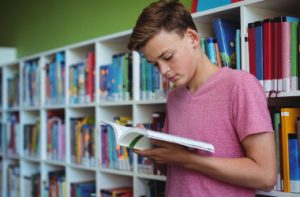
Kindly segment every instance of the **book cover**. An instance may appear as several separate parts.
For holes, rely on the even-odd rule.
[[[198,12],[203,11],[214,8],[225,5],[229,4],[232,2],[229,0],[214,0],[216,1],[208,0],[198,0],[197,9]]]
[[[132,127],[128,127],[117,124],[112,122],[106,121],[100,121],[100,125],[109,125],[110,127],[114,132],[116,140],[116,143],[122,146],[142,150],[150,149],[152,146],[149,139],[153,139],[165,141],[173,143],[176,143],[187,147],[192,148],[203,150],[214,153],[214,146],[211,144],[205,142],[199,141],[197,141],[190,139],[169,134],[159,132],[147,129],[144,129]]]
[[[218,43],[222,64],[222,66],[230,67],[232,68],[236,68],[236,64],[235,43],[235,39],[236,29],[238,29],[238,23],[234,21],[229,20],[225,19],[217,18],[213,20],[213,26],[215,34]]]
[[[288,142],[289,146],[289,155],[290,161],[289,165],[290,169],[290,192],[296,193],[300,193],[300,157],[298,143],[298,139],[296,134],[289,134]]]
[[[282,156],[283,166],[282,164],[283,172],[283,178],[284,192],[289,192],[291,191],[290,178],[290,169],[289,162],[290,164],[289,151],[289,134],[295,134],[297,127],[296,129],[297,118],[300,114],[300,108],[283,108],[282,107],[281,112],[282,131],[281,133],[282,147],[281,145],[282,152]]]

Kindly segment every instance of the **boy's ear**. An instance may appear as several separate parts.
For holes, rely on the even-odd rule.
[[[197,32],[198,31],[196,31],[192,29],[188,28],[186,32],[188,37],[191,41],[191,43],[195,46],[193,47],[197,47],[199,44],[199,36]]]

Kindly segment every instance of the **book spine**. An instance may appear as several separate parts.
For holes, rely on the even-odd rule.
[[[256,76],[256,54],[255,50],[256,52],[255,31],[254,23],[249,23],[248,26],[248,39],[249,57],[249,71],[252,75]]]
[[[263,46],[263,37],[262,22],[260,21],[258,21],[254,23],[255,27],[255,53],[256,59],[255,57],[256,63],[255,62],[256,68],[256,77],[259,81],[263,88],[264,84],[264,66],[263,61],[264,63],[263,54],[264,49]]]
[[[282,69],[283,85],[283,91],[287,91],[285,92],[291,91],[291,64],[290,57],[291,53],[290,49],[291,43],[290,44],[291,39],[290,34],[291,36],[290,29],[290,23],[286,21],[283,21],[280,23],[281,29],[282,52],[281,54],[282,56],[281,61],[282,59],[281,65]]]
[[[272,84],[273,84],[272,80],[272,76],[273,58],[274,58],[273,53],[273,36],[272,38],[273,32],[273,23],[271,19],[267,19],[263,21],[263,55],[264,75],[264,90],[266,91],[270,91],[273,89]]]

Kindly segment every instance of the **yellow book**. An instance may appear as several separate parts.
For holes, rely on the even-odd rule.
[[[289,154],[288,135],[291,134],[296,133],[297,131],[296,125],[297,121],[297,116],[299,116],[300,114],[300,108],[282,108],[281,111],[281,119],[282,129],[281,138],[282,144],[281,151],[282,149],[283,173],[283,178],[284,192],[290,192],[290,178],[289,159]]]

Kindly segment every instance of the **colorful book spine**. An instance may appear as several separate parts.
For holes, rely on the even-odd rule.
[[[249,71],[252,75],[256,76],[256,54],[255,49],[256,51],[255,32],[255,28],[254,23],[249,23],[248,26],[248,40],[249,58]]]
[[[300,108],[282,108],[281,111],[282,134],[281,136],[282,144],[281,150],[282,152],[282,157],[283,165],[282,164],[283,171],[283,184],[284,192],[291,192],[291,188],[290,179],[291,176],[290,171],[290,167],[289,146],[289,135],[291,134],[295,134],[297,131],[296,125],[297,123],[297,118],[300,114]]]
[[[237,29],[236,31],[235,44],[236,60],[236,68],[237,70],[241,70],[241,40],[240,42],[241,38],[241,33],[240,29]]]
[[[299,70],[298,51],[298,30],[299,22],[297,17],[296,20],[290,22],[290,34],[291,32],[290,39],[290,45],[291,71],[291,91],[295,91],[299,89],[298,82],[299,74],[298,76]]]
[[[232,68],[236,68],[236,63],[235,44],[235,39],[236,29],[238,29],[238,23],[234,21],[232,21],[225,19],[218,18],[214,19],[213,24],[214,30],[218,44],[222,63],[222,66],[230,67]]]
[[[263,61],[264,63],[263,54],[264,49],[263,46],[263,35],[262,22],[260,21],[258,21],[254,23],[255,33],[255,53],[256,59],[255,57],[256,63],[255,62],[256,68],[256,77],[259,81],[263,88],[264,84],[264,66]]]
[[[273,61],[274,57],[273,52],[274,48],[273,43],[273,20],[271,19],[265,19],[263,22],[263,55],[264,75],[264,89],[265,91],[269,91],[274,90],[273,85],[274,82],[273,81],[274,79],[272,77]]]
[[[214,43],[214,38],[210,38],[212,37],[206,39],[206,41],[207,53],[208,57],[213,64],[217,65],[217,56]]]
[[[295,193],[300,193],[300,154],[298,144],[298,139],[296,134],[289,134],[288,139],[289,152],[289,156],[290,162],[289,161],[290,177],[290,192]]]
[[[281,53],[282,57],[281,59],[282,61],[280,65],[279,65],[282,69],[282,91],[289,92],[287,91],[291,91],[291,60],[290,62],[291,53],[290,49],[291,43],[291,39],[290,34],[291,36],[290,29],[290,25],[286,17],[281,17],[280,27],[281,33],[281,37],[282,45],[281,43],[282,49]]]

